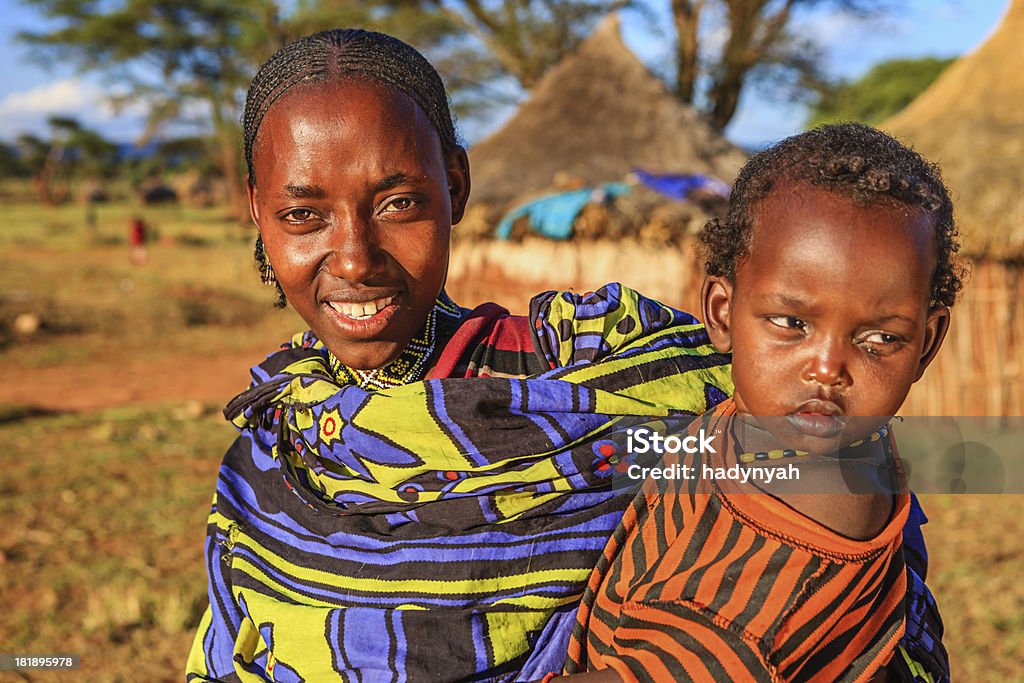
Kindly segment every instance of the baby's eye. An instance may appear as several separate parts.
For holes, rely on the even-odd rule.
[[[807,326],[806,321],[793,316],[771,316],[766,319],[774,325],[786,329],[805,330]]]
[[[874,332],[867,335],[863,341],[873,344],[887,345],[896,343],[900,341],[900,337],[896,335],[880,332]]]
[[[886,356],[896,352],[903,347],[904,339],[900,336],[879,331],[875,331],[864,334],[858,341],[866,353],[875,356]]]

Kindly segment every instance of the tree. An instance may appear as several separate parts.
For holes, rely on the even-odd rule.
[[[20,178],[27,176],[27,171],[19,153],[18,147],[0,141],[0,179],[7,178]]]
[[[487,48],[497,61],[501,70],[515,78],[522,87],[528,89],[534,85],[547,69],[558,62],[578,45],[599,18],[612,11],[630,5],[629,0],[503,0],[499,3],[487,3],[480,0],[464,0],[460,2],[444,2],[440,0],[431,0],[428,4],[438,9],[456,25],[475,35]]]
[[[19,136],[16,147],[21,165],[31,177],[33,186],[41,203],[54,204],[58,199],[54,186],[59,174],[66,169],[67,174],[98,179],[112,176],[119,160],[117,146],[106,140],[97,133],[83,127],[75,118],[54,116],[49,118],[50,139],[46,140],[27,134]]]
[[[811,36],[796,34],[795,20],[814,11],[841,11],[864,17],[883,11],[886,0],[669,0],[675,38],[675,78],[673,90],[681,101],[701,107],[712,125],[722,130],[735,114],[741,93],[751,84],[760,84],[791,98],[806,98],[818,92],[825,79],[822,72],[822,46]],[[495,73],[513,76],[521,87],[529,89],[548,69],[575,48],[600,16],[620,8],[651,15],[651,2],[635,0],[427,0],[480,39],[499,63]]]
[[[808,127],[841,120],[858,121],[872,125],[877,125],[902,109],[928,87],[956,58],[927,57],[918,59],[900,59],[885,61],[874,66],[862,77],[853,81],[841,81],[824,87],[810,113],[807,123]]]
[[[418,0],[297,0],[287,17],[276,0],[92,0],[22,0],[37,9],[55,28],[20,34],[19,38],[35,47],[41,57],[73,62],[80,70],[102,72],[116,88],[115,102],[122,106],[138,101],[144,104],[149,112],[146,138],[155,135],[169,121],[180,120],[198,109],[205,120],[221,176],[233,186],[237,215],[246,215],[241,182],[240,132],[238,123],[244,92],[257,66],[290,39],[329,26],[372,26],[427,48],[449,46],[459,30],[445,11]]]
[[[180,117],[198,102],[209,120],[224,176],[237,183],[239,176],[238,93],[243,86],[256,48],[282,42],[274,3],[268,0],[252,0],[242,3],[213,0],[123,0],[118,2],[46,0],[26,0],[57,26],[53,30],[21,33],[21,39],[37,47],[44,56],[72,62],[82,70],[103,72],[118,89],[114,99],[120,105],[142,101],[149,110],[147,135],[155,134],[163,124]]]
[[[31,134],[23,134],[18,136],[15,145],[21,166],[31,178],[33,187],[41,203],[46,204],[52,204],[53,200],[51,196],[47,170],[48,161],[51,157],[52,145],[40,138]]]
[[[675,93],[683,102],[701,104],[710,123],[719,130],[724,129],[735,114],[741,93],[751,82],[762,81],[797,96],[815,91],[823,79],[821,71],[821,48],[812,37],[795,35],[793,21],[799,13],[817,9],[831,8],[864,16],[879,11],[882,6],[879,0],[671,0],[672,17],[677,38],[675,59],[676,65]],[[717,29],[725,37],[719,50],[708,49],[708,36]],[[699,86],[705,80],[709,83],[702,93]]]

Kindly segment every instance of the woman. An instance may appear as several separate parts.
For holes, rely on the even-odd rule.
[[[575,609],[589,575],[629,500],[606,485],[622,454],[620,434],[636,419],[704,412],[729,391],[727,357],[716,353],[696,320],[613,284],[589,296],[548,293],[533,300],[528,320],[489,304],[466,312],[444,294],[451,226],[461,218],[471,185],[467,157],[457,142],[443,87],[435,71],[414,49],[390,37],[362,31],[329,31],[304,38],[283,48],[260,69],[248,93],[243,124],[251,213],[261,235],[256,247],[264,281],[275,284],[311,328],[253,370],[253,385],[225,410],[241,432],[221,466],[206,542],[210,608],[204,616],[188,664],[189,680],[431,679],[530,680],[562,668]]]

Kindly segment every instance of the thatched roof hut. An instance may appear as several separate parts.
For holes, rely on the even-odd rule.
[[[745,159],[744,153],[710,128],[694,109],[679,102],[621,41],[617,16],[611,14],[577,50],[543,76],[519,110],[503,128],[469,150],[473,180],[473,201],[501,207],[526,195],[550,189],[556,176],[569,177],[593,184],[623,179],[635,166],[662,173],[706,173],[731,182]]]
[[[931,86],[902,111],[883,124],[883,128],[908,141],[925,156],[941,165],[946,180],[953,192],[966,253],[973,256],[1016,260],[1024,256],[1024,71],[1024,0],[1012,0],[1010,7],[996,31],[975,51],[952,64]]]

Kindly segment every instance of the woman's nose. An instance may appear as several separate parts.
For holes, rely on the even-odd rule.
[[[845,345],[841,339],[823,339],[812,347],[810,356],[804,367],[803,379],[826,386],[833,386],[842,387],[852,385],[852,378],[849,371]]]
[[[332,230],[330,269],[333,275],[352,284],[365,283],[383,270],[386,262],[376,227],[370,217],[361,215],[357,210],[341,214]]]

